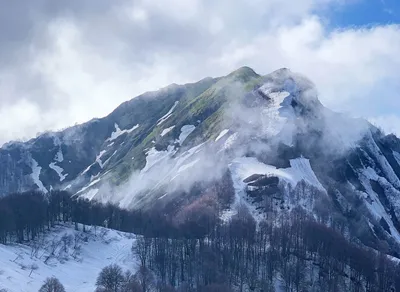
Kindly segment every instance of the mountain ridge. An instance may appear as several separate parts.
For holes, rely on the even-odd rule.
[[[394,135],[386,135],[365,120],[351,118],[325,108],[319,100],[315,85],[304,76],[283,68],[264,76],[259,75],[248,67],[242,67],[223,77],[203,79],[196,83],[169,86],[158,91],[148,92],[122,104],[107,116],[60,132],[42,135],[25,143],[10,144],[0,149],[0,193],[4,194],[35,188],[47,192],[53,189],[67,190],[80,197],[105,203],[110,202],[125,208],[160,210],[173,218],[179,218],[197,204],[203,204],[205,200],[214,200],[221,218],[228,220],[239,206],[245,204],[257,220],[282,216],[296,208],[302,208],[309,214],[329,224],[340,224],[365,244],[377,248],[384,242],[388,243],[387,252],[393,255],[400,254],[400,140]]]

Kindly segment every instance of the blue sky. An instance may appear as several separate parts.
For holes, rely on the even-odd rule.
[[[347,5],[334,8],[328,14],[328,16],[332,25],[338,27],[344,27],[361,26],[379,24],[387,24],[400,23],[400,0],[357,0],[352,3],[347,4]]]
[[[347,29],[365,27],[371,28],[384,25],[393,25],[400,24],[400,0],[349,0],[347,5],[335,6],[321,15],[327,18],[331,29]],[[363,108],[363,111],[366,116],[373,115],[387,115],[392,116],[397,114],[400,110],[393,99],[384,99],[373,107],[368,104],[359,104],[359,109]],[[395,84],[388,84],[392,81],[387,81],[388,87],[399,88],[400,90],[400,80]],[[380,98],[380,88],[378,88],[371,93],[378,99]]]

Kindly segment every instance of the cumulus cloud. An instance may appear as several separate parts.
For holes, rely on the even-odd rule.
[[[314,16],[304,19],[299,25],[281,28],[275,31],[268,32],[255,39],[250,43],[234,46],[217,61],[227,66],[230,63],[247,63],[257,69],[266,68],[275,68],[285,64],[294,71],[302,72],[316,83],[322,100],[326,105],[343,110],[355,110],[354,113],[361,109],[366,111],[373,109],[370,102],[388,103],[399,106],[396,100],[397,90],[400,86],[397,75],[400,62],[400,57],[396,52],[400,47],[400,27],[395,25],[378,27],[352,29],[328,32],[319,18]]]
[[[400,87],[398,80],[400,68],[400,26],[389,25],[333,30],[329,24],[329,19],[321,17],[328,8],[346,5],[340,0],[263,1],[259,0],[247,1],[174,0],[160,1],[147,0],[133,1],[128,0],[83,2],[77,0],[65,1],[33,0],[28,2],[17,0],[9,2],[0,12],[0,129],[0,143],[11,139],[28,138],[41,131],[61,128],[107,114],[122,102],[148,90],[153,90],[169,84],[195,81],[204,77],[224,75],[242,65],[248,65],[263,75],[281,67],[288,67],[309,77],[317,85],[322,102],[333,109],[345,111],[353,115],[376,119],[389,131],[393,131],[383,121],[389,117],[399,118],[400,101],[397,97]]]

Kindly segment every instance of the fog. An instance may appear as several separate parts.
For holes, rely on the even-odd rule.
[[[282,144],[293,149],[297,146],[297,139],[299,135],[305,135],[306,139],[302,140],[302,147],[310,147],[317,143],[320,150],[324,151],[324,155],[343,155],[356,146],[358,141],[370,130],[367,120],[353,119],[344,115],[330,111],[321,104],[318,98],[318,92],[313,83],[305,77],[286,69],[281,69],[259,79],[261,86],[249,91],[243,83],[233,78],[226,78],[214,85],[216,91],[223,91],[227,99],[224,109],[223,118],[213,139],[206,141],[204,137],[189,135],[187,146],[180,146],[176,136],[174,142],[165,150],[157,151],[154,147],[146,150],[146,166],[141,170],[133,172],[127,182],[119,186],[103,185],[95,199],[103,201],[112,201],[128,208],[132,207],[137,208],[153,203],[159,199],[172,199],[178,192],[189,192],[195,183],[208,183],[219,178],[227,171],[229,164],[234,158],[243,156],[250,152],[256,155],[260,153],[268,153],[274,156],[274,150]],[[225,129],[230,129],[225,135],[216,142],[215,138]],[[303,154],[297,149],[299,157]],[[308,141],[307,136],[312,134]]]

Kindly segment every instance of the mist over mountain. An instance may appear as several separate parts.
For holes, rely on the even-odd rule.
[[[59,132],[46,133],[27,142],[9,142],[0,149],[0,193],[4,195],[36,188],[45,193],[57,189],[69,191],[77,196],[104,203],[111,202],[127,209],[159,209],[176,216],[204,196],[212,196],[218,203],[219,212],[225,221],[235,214],[237,206],[245,204],[257,220],[271,216],[282,216],[293,208],[300,207],[321,220],[340,220],[349,232],[356,232],[358,238],[369,246],[375,246],[388,241],[390,254],[399,254],[400,232],[399,218],[400,214],[400,140],[393,135],[387,135],[364,120],[352,118],[325,108],[318,99],[317,89],[307,78],[284,68],[262,77],[247,67],[242,67],[226,76],[218,78],[206,78],[196,83],[181,85],[174,84],[158,91],[145,93],[122,104],[109,115]]]
[[[364,120],[352,118],[325,108],[318,99],[317,89],[309,79],[284,68],[262,77],[247,67],[242,67],[226,76],[218,78],[206,78],[196,83],[181,85],[174,84],[158,91],[145,93],[122,104],[108,116],[57,132],[46,133],[27,142],[9,142],[0,149],[0,193],[4,195],[36,188],[45,193],[56,189],[69,191],[77,196],[104,203],[111,202],[127,209],[160,209],[175,216],[204,196],[210,196],[217,201],[222,218],[229,219],[239,205],[245,204],[257,220],[273,216],[280,216],[299,206],[316,218],[327,221],[338,220],[367,245],[375,246],[384,241],[389,243],[391,255],[399,254],[400,232],[399,218],[400,214],[400,140],[393,135],[387,135]]]

